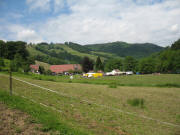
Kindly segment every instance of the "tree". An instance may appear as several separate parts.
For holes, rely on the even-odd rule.
[[[105,65],[105,71],[112,71],[113,69],[117,69],[122,70],[123,68],[122,60],[120,59],[112,59],[108,61]]]
[[[30,66],[27,64],[26,64],[22,66],[22,68],[24,72],[24,73],[28,73],[30,70]]]
[[[52,74],[51,70],[48,69],[45,74],[48,75],[52,75]]]
[[[5,43],[6,44],[3,40],[0,40],[0,57],[5,57],[6,47]]]
[[[45,70],[43,66],[39,66],[39,72],[40,74],[44,74],[45,72]]]
[[[3,69],[1,68],[5,66],[4,61],[1,57],[0,59],[0,71]]]
[[[6,54],[5,52],[4,57],[8,59],[13,60],[15,55],[17,54],[21,55],[22,58],[26,60],[29,55],[28,51],[26,49],[26,42],[18,41],[14,42],[16,41],[9,41],[7,42],[6,43]]]
[[[26,49],[26,45],[27,43],[26,42],[18,41],[16,43],[15,41],[17,51],[15,52],[19,54],[20,54],[22,58],[26,60],[29,55],[29,53]]]
[[[1,57],[0,59],[0,67],[4,67],[5,66],[4,61]]]
[[[142,73],[147,74],[155,72],[156,66],[156,62],[153,58],[150,57],[142,59],[139,63],[139,71]]]
[[[13,60],[11,60],[10,65],[10,70],[14,72],[17,72],[18,70],[18,68],[15,61]]]
[[[135,71],[136,65],[137,65],[137,61],[132,57],[131,56],[127,56],[124,60],[124,66],[123,66],[126,71]]]
[[[180,39],[177,40],[177,41],[172,44],[171,49],[176,50],[180,49]]]
[[[14,60],[15,64],[17,67],[18,68],[22,67],[23,64],[24,66],[25,62],[25,61],[19,53],[18,53],[14,56]]]
[[[158,57],[157,68],[158,72],[169,73],[174,73],[179,72],[180,68],[180,50],[175,50],[170,49],[163,51]]]
[[[101,70],[103,70],[103,63],[101,61],[100,57],[98,55],[95,65],[95,69],[96,71]]]
[[[93,70],[93,64],[94,66],[92,59],[91,61],[88,57],[84,57],[82,61],[82,70],[86,73],[91,70]]]

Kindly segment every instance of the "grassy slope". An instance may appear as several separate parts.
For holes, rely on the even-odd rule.
[[[57,113],[42,106],[38,104],[32,102],[27,99],[22,98],[19,96],[14,96],[16,95],[10,96],[8,92],[6,91],[2,91],[4,90],[0,89],[0,101],[6,104],[11,108],[18,109],[31,115],[38,123],[42,123],[44,127],[43,128],[42,130],[47,131],[51,130],[60,131],[61,134],[71,135],[74,134],[78,135],[81,134],[85,134],[81,132],[68,127],[67,124],[63,123],[58,117],[58,115]]]
[[[140,118],[122,113],[113,108],[121,109],[125,111],[132,112],[139,115],[143,115],[157,119],[163,121],[170,122],[176,124],[180,124],[180,103],[180,97],[179,88],[167,88],[145,87],[118,87],[113,89],[109,88],[105,85],[92,85],[86,84],[68,83],[52,82],[48,81],[36,80],[25,78],[20,78],[22,79],[54,90],[58,92],[63,93],[64,96],[55,93],[49,92],[39,88],[32,86],[26,84],[18,81],[13,80],[13,90],[20,94],[61,110],[62,112],[60,115],[66,122],[71,123],[72,126],[78,129],[82,128],[87,129],[89,133],[102,134],[106,135],[115,134],[119,134],[125,132],[134,135],[170,135],[178,133],[178,128],[166,125],[153,121]],[[126,103],[128,99],[133,99],[135,98],[143,98],[145,101],[145,108],[133,107]],[[8,78],[5,76],[0,78],[1,85],[0,88],[4,89],[8,89]],[[92,103],[87,103],[82,100],[89,100],[93,102],[98,104],[102,104],[106,106],[110,106],[110,108],[105,108],[101,106],[98,106]],[[154,82],[149,78],[150,83]],[[162,78],[165,76],[157,76]],[[176,82],[177,76],[175,80],[171,80]],[[127,76],[131,78],[133,76]]]
[[[46,56],[48,55],[37,50],[33,47],[31,46],[27,46],[27,50],[28,50],[31,56],[39,55]]]
[[[98,59],[97,58],[97,55],[95,55],[84,53],[79,52],[71,48],[66,45],[61,45],[63,44],[59,45],[55,45],[55,46],[59,46],[63,48],[63,49],[69,53],[73,54],[74,55],[80,56],[81,57],[85,57],[86,56],[94,60]],[[102,61],[103,60],[107,58],[102,57]]]
[[[110,58],[114,58],[118,57],[117,55],[109,53],[102,52],[98,51],[99,52],[93,51],[92,50],[91,54],[86,53],[82,53],[75,50],[71,48],[66,45],[61,44],[57,44],[53,46],[57,47],[57,49],[51,49],[58,53],[61,52],[66,51],[71,54],[74,55],[82,57],[82,58],[86,56],[94,60],[96,60],[98,55],[102,56],[101,57],[101,60],[104,60],[108,58],[106,57]],[[30,46],[28,46],[27,49],[30,53],[31,56],[39,55],[46,56],[48,55],[44,53],[35,49],[34,47]],[[64,50],[58,49],[58,47],[63,49]]]

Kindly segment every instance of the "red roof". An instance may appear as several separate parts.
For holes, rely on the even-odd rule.
[[[51,65],[50,68],[51,72],[60,73],[66,72],[71,70],[75,71],[73,70],[81,70],[81,66],[78,64],[66,64],[62,65]]]
[[[35,70],[39,70],[39,65],[30,65],[30,68]]]

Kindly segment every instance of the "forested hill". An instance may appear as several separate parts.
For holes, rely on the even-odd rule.
[[[93,51],[99,51],[108,53],[112,53],[121,57],[130,56],[132,56],[136,58],[140,58],[148,56],[152,54],[153,53],[158,52],[164,49],[162,48],[164,47],[161,47],[157,45],[149,43],[141,43],[141,44],[139,43],[131,44],[124,42],[114,42],[110,43],[96,44],[87,45],[85,46]]]
[[[32,45],[28,45],[27,49],[30,53],[30,55],[34,56],[36,60],[44,62],[51,64],[55,64],[76,63],[80,63],[83,58],[83,57],[87,56],[91,59],[96,60],[97,56],[100,56],[102,60],[106,60],[116,58],[120,58],[128,56],[132,56],[135,58],[139,58],[146,57],[152,54],[152,53],[161,51],[163,48],[156,45],[147,43],[145,44],[130,44],[123,42],[117,42],[101,44],[87,45],[82,45],[70,42],[66,42],[63,44],[53,44],[41,43]]]

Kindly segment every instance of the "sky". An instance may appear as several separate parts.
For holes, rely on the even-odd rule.
[[[156,44],[164,47],[170,45],[175,41],[180,38],[180,0],[0,0],[0,40],[10,41],[11,40],[20,40],[34,43],[45,42],[62,43],[69,41],[85,45],[85,44],[102,43],[120,41],[131,43],[145,43],[147,42]]]

